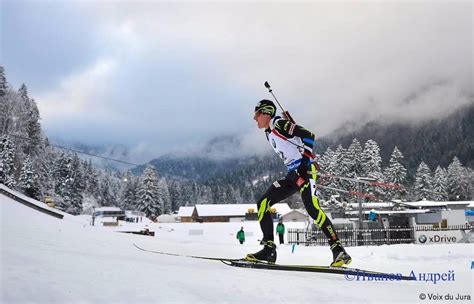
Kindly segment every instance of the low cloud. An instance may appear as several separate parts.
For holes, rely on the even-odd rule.
[[[93,143],[118,143],[127,145],[134,151],[156,156],[174,151],[201,151],[209,140],[233,134],[241,139],[238,146],[230,146],[229,153],[265,153],[267,149],[261,131],[257,130],[252,119],[254,106],[259,99],[271,97],[263,86],[264,81],[269,80],[277,97],[298,122],[322,137],[350,121],[354,126],[372,120],[419,122],[447,115],[464,104],[473,102],[472,71],[473,63],[472,2],[407,1],[391,2],[358,2],[244,3],[94,2],[68,5],[80,5],[79,15],[85,9],[89,28],[94,28],[95,34],[80,42],[82,47],[89,44],[96,59],[81,68],[68,69],[56,84],[38,88],[33,96],[38,102],[47,132]],[[66,20],[50,20],[63,28],[74,27]],[[24,20],[17,20],[27,26],[28,14],[24,13]],[[15,68],[15,62],[7,63],[7,68]],[[70,22],[82,20],[76,16]],[[13,52],[8,45],[6,52]]]

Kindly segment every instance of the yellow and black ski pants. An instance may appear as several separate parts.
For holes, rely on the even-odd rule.
[[[273,223],[271,212],[271,206],[299,191],[305,207],[308,213],[330,241],[335,241],[338,239],[331,221],[320,207],[318,198],[315,193],[316,187],[317,174],[315,166],[310,164],[311,174],[308,173],[302,186],[298,187],[296,182],[299,177],[296,171],[290,171],[285,178],[274,182],[268,189],[257,204],[258,212],[258,218],[263,235],[263,241],[274,240]]]

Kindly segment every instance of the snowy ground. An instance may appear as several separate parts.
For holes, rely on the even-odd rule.
[[[422,246],[418,245],[401,245],[347,248],[354,260],[351,266],[379,271],[408,274],[412,271],[416,273],[447,273],[454,270],[454,281],[429,282],[397,281],[349,281],[343,276],[326,274],[282,272],[233,268],[217,262],[154,254],[140,251],[131,246],[135,242],[146,248],[182,254],[241,257],[260,248],[257,242],[260,234],[257,222],[203,224],[149,224],[150,229],[156,231],[156,237],[119,233],[105,227],[91,227],[86,220],[67,216],[62,220],[51,217],[24,206],[0,194],[1,232],[1,260],[0,303],[7,303],[358,303],[420,303],[441,302],[428,297],[435,295],[453,295],[453,300],[444,302],[473,302],[468,300],[455,300],[458,295],[468,295],[473,299],[473,279],[474,269],[470,269],[474,257],[472,244]],[[310,247],[298,246],[292,254],[289,244],[278,247],[279,263],[304,264],[329,264],[331,257],[328,247]],[[241,246],[234,236],[241,225],[247,233],[247,242]],[[425,300],[419,300],[422,293],[427,295]]]

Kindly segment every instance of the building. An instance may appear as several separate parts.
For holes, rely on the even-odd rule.
[[[195,207],[193,206],[181,206],[179,209],[178,214],[178,218],[179,218],[181,222],[193,222],[193,217],[192,217]]]
[[[97,217],[103,217],[101,218],[110,217],[114,217],[119,219],[120,220],[124,220],[125,218],[125,212],[119,208],[117,207],[100,207],[94,209],[94,216]]]
[[[418,225],[437,225],[440,227],[446,227],[449,225],[462,225],[466,223],[467,219],[465,210],[467,210],[471,202],[463,201],[458,201],[438,202],[422,200],[415,202],[402,202],[362,203],[362,210],[363,218],[366,222],[372,209],[378,215],[378,219],[384,227],[394,226],[411,227]],[[356,203],[351,203],[346,206],[345,210],[337,210],[334,215],[347,217],[351,218],[355,221],[357,221],[360,206]]]
[[[308,220],[308,216],[304,211],[296,209],[294,209],[283,215],[279,218],[284,222],[304,222]]]

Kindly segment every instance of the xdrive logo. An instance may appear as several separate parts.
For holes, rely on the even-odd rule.
[[[430,242],[438,243],[441,242],[448,243],[453,242],[451,243],[456,243],[457,240],[455,236],[449,236],[443,235],[445,236],[434,235],[436,236],[430,237]]]
[[[457,242],[457,238],[454,236],[449,236],[445,235],[441,236],[442,235],[436,235],[427,237],[427,236],[423,234],[418,237],[418,241],[422,244],[426,243],[429,239],[429,243],[455,243]]]

